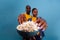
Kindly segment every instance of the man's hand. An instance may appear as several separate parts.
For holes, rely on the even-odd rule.
[[[18,17],[18,21],[20,25],[21,24],[26,21],[26,18],[24,14],[20,14]]]

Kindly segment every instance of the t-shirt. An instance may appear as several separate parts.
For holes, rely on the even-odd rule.
[[[27,21],[29,18],[31,18],[31,15],[29,15],[26,13],[24,13],[24,14],[26,18]]]

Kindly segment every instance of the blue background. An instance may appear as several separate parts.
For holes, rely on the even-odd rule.
[[[22,40],[22,37],[18,35],[18,33],[16,31],[16,27],[18,24],[18,23],[17,19],[19,14],[25,12],[25,7],[26,5],[30,5],[32,8],[36,7],[38,9],[39,13],[38,17],[39,16],[40,16],[46,20],[48,25],[48,27],[46,31],[45,32],[45,38],[44,36],[43,40],[60,40],[60,30],[59,32],[60,28],[60,0],[0,0],[0,40]]]

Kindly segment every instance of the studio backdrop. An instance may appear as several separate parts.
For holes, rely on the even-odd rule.
[[[18,23],[17,19],[19,14],[25,12],[25,9],[26,5],[30,5],[32,9],[33,8],[37,8],[38,10],[38,16],[39,16],[45,19],[48,25],[48,26],[45,32],[45,38],[44,36],[43,40],[60,40],[60,0],[0,0],[0,40],[22,40],[22,37],[18,35],[17,30],[16,32],[16,28],[18,24]]]

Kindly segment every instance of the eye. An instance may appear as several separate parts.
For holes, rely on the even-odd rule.
[[[36,10],[34,10],[34,13],[38,13],[38,11]]]

